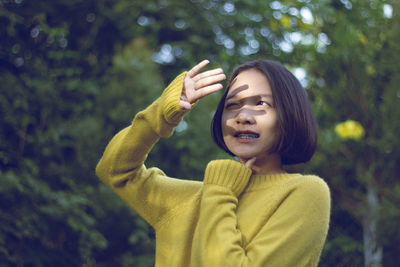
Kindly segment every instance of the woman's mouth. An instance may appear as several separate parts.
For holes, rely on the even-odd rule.
[[[257,139],[259,136],[259,134],[251,132],[239,132],[235,134],[234,137],[240,139]]]

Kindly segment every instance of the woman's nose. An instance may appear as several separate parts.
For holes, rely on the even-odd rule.
[[[255,123],[255,119],[254,117],[249,110],[243,109],[239,111],[236,117],[236,123],[239,124],[253,124]]]

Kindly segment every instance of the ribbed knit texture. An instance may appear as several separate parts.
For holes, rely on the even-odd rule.
[[[204,180],[204,184],[210,184],[219,185],[231,189],[234,194],[238,196],[246,186],[252,172],[249,168],[238,162],[230,160],[219,160],[215,161],[211,161],[208,165],[206,169]]]
[[[251,170],[240,163],[232,160],[220,160],[212,161],[206,166],[204,182],[200,182],[171,178],[157,168],[146,168],[144,162],[153,145],[161,138],[171,135],[175,126],[179,124],[186,112],[179,107],[179,102],[185,73],[181,73],[166,89],[161,97],[143,111],[136,115],[131,125],[118,133],[110,142],[96,168],[96,175],[152,226],[156,232],[156,267],[184,267],[287,266],[317,266],[320,254],[328,231],[330,210],[330,196],[329,189],[324,181],[318,177],[295,174],[251,175]],[[115,231],[119,231],[117,223]]]
[[[183,111],[179,106],[179,103],[182,91],[183,81],[186,75],[186,71],[177,76],[174,80],[164,91],[161,98],[162,105],[164,116],[167,122],[171,124],[175,124],[179,123],[183,114],[187,111]]]
[[[154,103],[145,110],[141,112],[136,115],[135,119],[141,120],[145,120],[148,124],[154,131],[159,137],[169,137],[173,133],[173,129],[180,123],[183,117],[189,110],[183,110],[179,105],[183,84],[186,73],[186,71],[176,77],[172,83],[164,90],[161,97],[157,99]]]
[[[272,186],[278,183],[278,184],[283,182],[290,177],[294,177],[294,173],[289,175],[286,173],[280,173],[278,174],[273,174],[265,175],[263,174],[253,175],[247,187],[247,191],[256,190],[261,188],[265,186]],[[299,175],[300,177],[300,174],[296,174]]]

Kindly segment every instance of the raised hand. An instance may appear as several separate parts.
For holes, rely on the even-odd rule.
[[[195,102],[201,98],[217,91],[223,88],[222,84],[219,83],[227,78],[226,77],[222,69],[218,68],[203,72],[199,72],[210,62],[207,60],[203,60],[191,69],[187,73],[184,80],[184,84],[181,97],[179,104],[181,108],[189,110]]]

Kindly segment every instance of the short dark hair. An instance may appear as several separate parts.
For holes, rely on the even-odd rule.
[[[270,84],[272,90],[274,103],[277,113],[279,136],[277,141],[271,152],[277,153],[281,155],[282,164],[294,164],[307,162],[311,159],[316,149],[317,143],[317,126],[306,92],[296,77],[286,68],[278,62],[270,60],[258,60],[245,63],[237,67],[233,72],[231,76],[227,87],[219,103],[212,121],[211,129],[213,138],[217,145],[231,155],[235,156],[227,147],[223,139],[221,122],[225,104],[225,100],[232,82],[238,74],[245,70],[252,69],[256,69],[262,72],[267,78]]]

